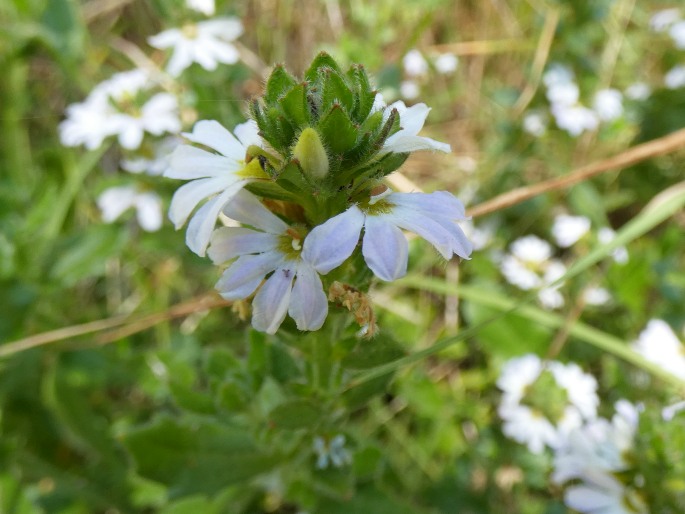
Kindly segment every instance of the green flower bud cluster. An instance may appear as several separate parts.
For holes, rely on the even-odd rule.
[[[363,65],[352,65],[345,73],[330,55],[321,52],[314,60],[302,79],[298,80],[281,66],[276,66],[267,81],[264,96],[250,103],[250,114],[257,124],[263,139],[278,153],[278,157],[263,151],[255,153],[273,182],[269,185],[253,186],[259,194],[285,200],[290,199],[303,206],[311,221],[323,221],[341,212],[357,197],[368,196],[368,191],[378,184],[379,180],[400,167],[409,154],[379,153],[388,137],[400,130],[399,114],[395,109],[385,114],[386,107],[374,109],[377,92],[372,86]]]

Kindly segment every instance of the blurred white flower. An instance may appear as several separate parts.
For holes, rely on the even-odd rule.
[[[562,248],[568,248],[574,244],[590,231],[591,223],[588,217],[582,216],[574,216],[564,214],[555,216],[552,228],[552,234],[558,246]]]
[[[414,77],[425,75],[429,70],[428,63],[419,50],[413,49],[403,56],[402,62],[405,73],[409,76]]]
[[[623,114],[622,94],[619,90],[608,88],[610,89],[603,89],[596,92],[593,103],[593,108],[602,121],[612,121],[620,118]]]
[[[105,223],[112,223],[122,215],[127,209],[134,208],[136,211],[136,217],[139,225],[145,230],[150,232],[159,230],[162,225],[162,208],[161,199],[154,192],[140,192],[133,186],[118,186],[107,189],[100,194],[97,200],[97,204],[102,214],[102,218]]]
[[[415,81],[411,80],[406,80],[401,82],[400,87],[400,94],[404,99],[411,100],[416,99],[420,94],[420,87]]]
[[[100,146],[107,137],[117,135],[120,145],[129,150],[135,150],[141,145],[145,132],[158,136],[166,132],[175,133],[182,129],[178,111],[178,102],[175,96],[168,93],[157,93],[145,101],[139,98],[141,92],[145,91],[155,85],[145,70],[136,69],[130,71],[118,73],[94,87],[91,93],[83,103],[70,105],[66,111],[67,117],[59,126],[61,142],[66,146],[77,146],[82,144],[88,149],[94,149]]]
[[[666,421],[670,421],[680,412],[685,411],[685,401],[681,401],[663,408],[662,411],[662,418]]]
[[[395,193],[387,189],[362,204],[357,204],[313,229],[304,242],[303,259],[317,263],[316,270],[324,274],[341,265],[354,251],[357,246],[360,234],[363,228],[362,254],[367,265],[378,278],[385,281],[393,281],[405,275],[408,261],[408,244],[402,229],[416,233],[433,245],[446,260],[456,255],[468,260],[472,251],[472,246],[457,222],[467,220],[463,204],[449,192],[441,191],[430,193]]]
[[[629,259],[629,255],[627,250],[625,246],[619,246],[612,251],[611,255],[615,262],[619,264],[623,264],[627,263]],[[598,240],[601,244],[607,244],[613,240],[616,236],[615,231],[608,227],[603,227],[599,229],[597,234]]]
[[[664,83],[667,88],[672,89],[677,89],[685,86],[685,65],[678,65],[668,71],[664,77]]]
[[[556,63],[552,63],[543,76],[543,82],[547,88],[549,88],[556,84],[573,82],[574,78],[574,75],[571,69],[567,66]]]
[[[544,362],[536,355],[529,354],[509,361],[503,366],[497,385],[504,392],[497,412],[504,421],[503,428],[504,434],[518,442],[527,445],[532,453],[541,453],[545,447],[556,448],[562,445],[571,431],[581,426],[583,419],[594,419],[599,401],[596,392],[597,384],[593,377],[583,373],[576,364],[564,364],[556,361]]]
[[[398,101],[386,107],[383,113],[385,120],[390,116],[393,109],[398,111],[401,130],[387,138],[380,151],[380,155],[391,152],[400,153],[405,153],[423,150],[434,150],[448,153],[452,152],[449,144],[443,143],[427,137],[417,135],[422,128],[431,109],[423,103],[421,103],[408,107],[402,101]],[[379,100],[379,107],[383,109],[382,99],[377,95],[375,100]]]
[[[215,12],[215,0],[186,0],[187,7],[194,10],[202,13],[208,16],[213,16]]]
[[[648,322],[647,326],[640,334],[638,340],[632,344],[632,348],[647,360],[658,365],[670,373],[682,379],[685,379],[685,347],[668,324],[662,320],[658,319],[653,319]]]
[[[229,300],[238,300],[247,298],[259,288],[252,302],[252,326],[257,330],[271,334],[276,333],[287,313],[295,320],[298,330],[318,330],[324,324],[328,311],[328,301],[319,275],[315,269],[320,263],[315,260],[309,260],[302,254],[303,236],[297,229],[289,226],[265,207],[257,197],[242,189],[224,208],[223,213],[246,227],[222,227],[213,232],[208,253],[214,264],[230,263],[215,286],[222,297]]]
[[[170,167],[163,176],[190,181],[181,187],[174,194],[169,211],[169,217],[177,229],[184,225],[189,216],[200,202],[207,198],[212,198],[192,216],[186,234],[186,243],[191,250],[203,257],[220,212],[249,181],[267,177],[256,158],[246,164],[246,152],[250,145],[262,146],[255,121],[251,121],[238,125],[234,130],[235,136],[216,121],[203,120],[195,124],[192,133],[183,133],[184,137],[193,142],[215,150],[218,154],[212,153],[190,145],[179,145],[172,154]]]
[[[239,51],[231,42],[237,39],[243,32],[242,22],[236,17],[229,17],[204,21],[196,24],[189,24],[180,29],[175,28],[166,30],[148,39],[149,44],[160,49],[173,48],[172,56],[167,66],[167,72],[174,77],[178,76],[195,61],[206,70],[215,70],[219,63],[234,64],[240,59]]]
[[[599,119],[594,111],[581,105],[574,105],[570,106],[559,103],[551,105],[551,111],[556,123],[558,127],[567,132],[573,137],[577,137],[585,131],[589,131],[596,130],[599,124]]]
[[[635,406],[624,400],[619,400],[616,404],[616,413],[610,422],[604,419],[590,420],[585,425],[571,431],[564,442],[557,449],[554,460],[554,471],[551,479],[558,484],[574,481],[565,493],[565,505],[584,513],[603,514],[623,514],[648,513],[646,507],[638,492],[631,486],[627,486],[618,478],[632,467],[630,455],[634,445],[634,439],[638,423],[639,411]]]
[[[439,55],[435,58],[434,63],[436,70],[440,73],[445,75],[453,73],[458,69],[459,60],[457,56],[451,53],[444,53]]]
[[[111,131],[118,135],[118,140],[121,146],[129,150],[134,150],[141,146],[145,132],[158,136],[166,132],[171,133],[178,133],[181,129],[181,123],[178,113],[178,102],[175,96],[168,93],[157,93],[146,102],[139,110],[135,110],[131,113],[120,112],[112,115],[111,120]]]
[[[680,10],[676,8],[671,8],[658,11],[651,18],[649,23],[652,30],[656,32],[664,32],[673,24],[677,22],[681,19]]]
[[[646,100],[650,96],[652,91],[650,86],[644,82],[637,82],[630,85],[625,91],[625,96],[631,100],[640,101]]]
[[[471,220],[467,220],[461,223],[461,226],[467,238],[471,241],[474,251],[482,250],[492,242],[495,232],[495,226],[492,224],[483,224],[476,226]]]
[[[559,260],[551,259],[552,249],[550,244],[534,235],[528,235],[513,242],[510,247],[510,253],[504,255],[500,261],[500,270],[507,281],[523,290],[539,289],[538,294],[538,299],[544,307],[551,309],[558,308],[564,305],[564,298],[558,290],[562,284],[550,285],[566,273],[566,268]]]
[[[523,120],[523,130],[528,133],[536,137],[540,137],[545,134],[547,127],[547,120],[545,116],[541,113],[537,112],[531,112],[526,114]]]
[[[600,306],[605,305],[611,301],[611,296],[610,292],[606,289],[601,287],[595,286],[590,286],[583,291],[583,300],[587,305],[596,306]]]
[[[685,49],[685,21],[678,21],[671,26],[669,32],[670,36],[673,40],[677,49]]]
[[[569,106],[573,106],[579,101],[580,95],[580,91],[578,85],[573,82],[561,82],[553,84],[547,89],[546,96],[549,102],[554,105]]]
[[[126,171],[135,174],[145,173],[152,176],[162,175],[170,166],[172,153],[181,143],[181,138],[172,136],[162,139],[154,144],[152,150],[152,155],[146,156],[139,156],[121,160],[120,166]]]

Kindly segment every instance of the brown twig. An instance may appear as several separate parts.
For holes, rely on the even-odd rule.
[[[197,312],[223,306],[227,306],[232,303],[219,298],[214,295],[207,295],[187,302],[175,305],[162,312],[140,316],[122,315],[77,325],[66,327],[51,331],[38,334],[0,346],[0,358],[7,357],[19,352],[45,345],[51,343],[92,333],[115,329],[97,339],[100,344],[114,340],[112,336],[117,335],[116,339],[144,330],[163,321],[188,315]]]
[[[636,146],[618,155],[593,163],[584,166],[564,176],[547,180],[531,186],[525,186],[503,194],[470,208],[466,213],[473,217],[477,217],[510,207],[544,193],[566,188],[608,171],[619,170],[650,158],[670,153],[681,148],[685,147],[685,128],[671,134]]]

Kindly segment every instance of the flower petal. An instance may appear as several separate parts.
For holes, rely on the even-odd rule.
[[[299,330],[318,330],[323,324],[326,318],[328,311],[328,300],[323,288],[321,280],[318,274],[311,265],[300,261],[297,268],[297,273],[291,296],[289,308],[289,314],[295,321]]]
[[[216,264],[221,264],[239,256],[243,255],[266,252],[275,249],[278,243],[278,237],[273,234],[255,231],[248,228],[230,227],[223,227],[214,231],[211,238],[211,242],[208,252],[210,259]]]
[[[184,179],[189,180],[207,177],[220,177],[233,174],[244,167],[244,163],[227,157],[211,153],[201,149],[188,145],[180,145],[173,151],[169,169],[165,172],[164,176],[175,179]]]
[[[224,127],[218,121],[212,120],[203,120],[196,123],[192,133],[184,133],[183,136],[193,142],[204,145],[213,149],[225,156],[238,161],[244,160],[246,150],[240,142]]]
[[[233,300],[244,299],[253,293],[268,273],[280,267],[283,262],[283,256],[277,252],[268,252],[258,255],[249,255],[241,256],[226,269],[215,287],[222,297],[229,300]]]
[[[156,194],[151,192],[138,194],[136,202],[137,218],[139,224],[145,231],[152,232],[159,230],[161,227],[163,222],[162,211],[162,203],[160,197]]]
[[[219,214],[221,211],[248,182],[247,180],[242,180],[234,183],[229,186],[219,195],[209,201],[199,209],[191,219],[186,234],[186,244],[193,252],[200,256],[204,256]]]
[[[195,180],[180,187],[173,195],[169,212],[169,218],[175,224],[175,228],[178,229],[185,223],[189,215],[202,200],[224,190],[232,185],[233,181],[233,177],[210,178]]]
[[[417,211],[407,208],[396,206],[391,213],[383,216],[384,217],[401,228],[416,233],[434,246],[446,260],[452,257],[453,239],[451,233],[435,220]]]
[[[424,150],[433,150],[448,153],[452,152],[449,144],[440,142],[431,138],[414,135],[404,135],[401,131],[388,138],[382,148],[381,153],[386,153],[390,152],[399,153],[406,153]]]
[[[247,191],[241,191],[230,204],[225,207],[224,214],[230,218],[241,223],[252,226],[259,229],[272,234],[283,234],[288,229],[288,225],[266,208],[257,197]]]
[[[280,326],[284,319],[288,309],[292,292],[292,283],[295,276],[296,266],[294,262],[290,262],[275,270],[259,290],[252,303],[253,310],[252,325],[255,329],[270,334],[274,334]]]
[[[260,147],[264,144],[259,133],[259,129],[257,123],[253,120],[248,120],[248,121],[240,124],[235,127],[233,131],[235,135],[245,148],[254,145]]]
[[[376,276],[385,281],[391,281],[406,275],[408,256],[408,242],[400,229],[380,216],[366,216],[365,232],[363,240],[362,253],[367,264]]]
[[[361,229],[364,224],[365,216],[357,206],[352,206],[346,211],[330,219],[324,223],[314,228],[307,236],[303,244],[302,259],[312,264],[319,273],[325,274],[342,264],[353,252],[358,242]]]
[[[446,191],[436,191],[432,193],[392,193],[386,197],[388,202],[397,205],[419,210],[429,216],[439,216],[454,220],[464,221],[471,218],[465,215],[465,209],[463,203],[450,193]]]

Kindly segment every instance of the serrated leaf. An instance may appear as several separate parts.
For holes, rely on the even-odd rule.
[[[291,123],[296,126],[307,126],[310,121],[309,111],[305,84],[298,84],[290,89],[290,91],[280,100],[280,104],[284,112],[288,117]]]
[[[322,102],[323,110],[326,111],[332,106],[337,103],[341,105],[347,112],[353,112],[355,105],[355,100],[354,95],[344,78],[340,73],[332,69],[324,69],[322,72],[323,83],[322,84]]]
[[[275,427],[282,429],[289,429],[291,430],[303,428],[311,428],[315,426],[321,418],[322,414],[321,410],[313,402],[306,400],[294,400],[279,405],[269,413],[269,418]]]
[[[272,71],[267,81],[264,97],[265,101],[270,104],[275,102],[289,90],[297,84],[297,80],[293,76],[288,73],[282,65],[277,65]]]
[[[325,145],[330,152],[342,154],[354,148],[357,138],[358,131],[343,109],[338,104],[334,104],[332,108],[319,122],[318,129],[324,140]]]
[[[211,495],[228,486],[244,481],[269,470],[277,463],[278,459],[262,452],[255,446],[250,436],[244,431],[212,421],[194,422],[190,425],[164,416],[152,424],[133,430],[124,436],[124,442],[136,463],[138,473],[144,477],[163,483],[169,487],[171,497],[179,497],[200,493]]]
[[[324,52],[321,52],[315,57],[305,75],[306,81],[315,82],[319,78],[319,74],[325,67],[340,72],[340,69],[336,61],[328,54]]]

